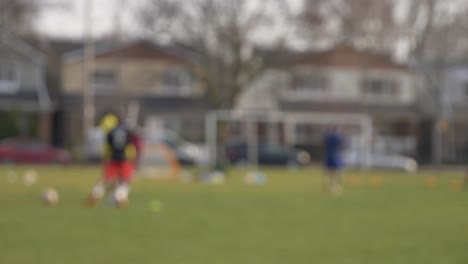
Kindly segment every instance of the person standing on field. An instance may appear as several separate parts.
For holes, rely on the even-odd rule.
[[[104,197],[107,191],[111,191],[111,200],[119,206],[126,206],[128,202],[129,187],[134,173],[134,163],[137,155],[136,146],[131,142],[132,133],[118,119],[117,126],[109,131],[105,139],[104,156],[103,166],[104,168],[104,178],[97,184],[96,184],[86,201],[86,206],[91,207],[98,201]]]
[[[324,160],[325,174],[323,180],[324,189],[330,192],[335,195],[341,195],[343,191],[342,180],[342,170],[344,166],[343,160],[342,153],[344,146],[344,142],[343,138],[336,128],[331,130],[327,131],[324,138],[324,144],[325,156]]]

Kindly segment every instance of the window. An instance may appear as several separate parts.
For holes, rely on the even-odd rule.
[[[19,85],[17,72],[14,63],[10,61],[0,61],[0,92],[9,93],[17,91],[19,89]]]
[[[175,116],[166,116],[162,118],[162,124],[163,128],[172,132],[176,132],[177,133],[180,129],[181,123],[179,118]]]
[[[466,83],[465,82],[463,86],[464,88],[465,96],[468,97],[468,82],[467,82]]]
[[[363,86],[363,93],[366,95],[374,96],[379,97],[394,97],[398,95],[399,91],[399,89],[397,81],[393,80],[375,79],[368,79],[364,81]]]
[[[162,95],[179,96],[184,96],[191,95],[192,91],[192,86],[190,73],[183,69],[167,69],[163,74],[161,80],[161,89],[160,91]]]
[[[96,93],[108,93],[116,89],[117,83],[117,76],[114,70],[99,70],[95,71],[92,77],[92,83]]]
[[[323,135],[326,131],[326,127],[309,124],[297,124],[296,127],[295,131],[296,135],[296,143],[301,144],[306,144],[314,142],[314,143],[321,142]]]
[[[202,141],[204,136],[204,118],[199,116],[185,116],[181,119],[180,126],[180,131],[182,138],[192,141]]]
[[[3,81],[15,81],[16,78],[15,77],[14,64],[10,62],[0,62],[0,80]]]
[[[325,77],[325,76],[318,74],[296,74],[293,78],[293,84],[292,86],[294,90],[302,90],[319,91],[323,91],[326,89],[327,81]]]

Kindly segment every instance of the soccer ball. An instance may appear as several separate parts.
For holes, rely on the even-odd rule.
[[[23,177],[23,181],[26,186],[30,186],[35,184],[37,181],[38,176],[36,171],[32,170],[27,170],[29,171],[26,171]]]
[[[264,185],[267,183],[267,179],[266,175],[261,172],[249,172],[244,178],[245,183],[248,185]]]
[[[180,180],[184,183],[188,183],[192,181],[193,179],[193,174],[189,171],[184,171],[181,175]]]
[[[44,190],[42,194],[42,201],[48,205],[54,205],[58,203],[59,201],[59,195],[57,191],[55,189],[51,188],[48,188]]]
[[[120,207],[125,206],[128,204],[128,200],[129,190],[128,186],[124,185],[120,185],[120,186],[116,188],[116,189],[113,193],[113,200],[116,205]]]
[[[215,172],[211,174],[211,183],[215,185],[220,185],[224,184],[225,180],[225,177],[223,173],[221,172]]]

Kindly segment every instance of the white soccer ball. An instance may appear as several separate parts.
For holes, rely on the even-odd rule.
[[[42,199],[44,202],[45,203],[49,205],[54,205],[58,203],[59,201],[59,195],[57,191],[55,189],[51,188],[48,188],[44,190],[42,194]]]
[[[180,177],[180,181],[184,183],[188,183],[192,181],[194,177],[193,174],[189,171],[183,171]]]
[[[118,206],[125,206],[128,204],[129,188],[127,185],[123,184],[123,185],[118,186],[115,190],[112,195],[114,204]]]
[[[128,195],[126,191],[121,190],[117,189],[119,190],[116,190],[114,194],[114,198],[117,203],[124,203],[128,201]]]
[[[225,180],[225,175],[221,172],[215,172],[211,174],[211,183],[215,185],[220,185],[224,184]]]
[[[261,172],[249,172],[244,178],[244,182],[248,185],[265,185],[267,182],[267,178],[265,174]]]
[[[36,171],[32,170],[27,170],[29,171],[26,171],[23,177],[23,181],[26,186],[30,186],[35,184],[37,181],[38,175]]]

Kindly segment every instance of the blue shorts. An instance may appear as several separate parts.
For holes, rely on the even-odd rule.
[[[344,165],[341,159],[340,158],[332,157],[327,157],[325,164],[325,167],[330,170],[340,170]]]

